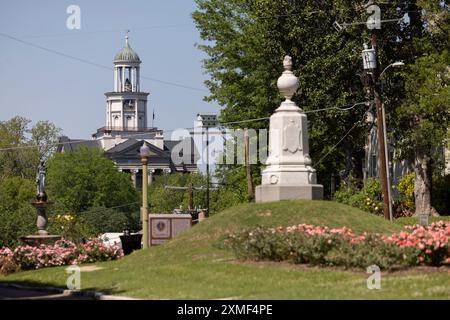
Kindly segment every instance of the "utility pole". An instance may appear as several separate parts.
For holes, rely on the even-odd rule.
[[[248,129],[244,129],[244,140],[245,158],[246,176],[247,180],[248,198],[249,202],[254,200],[254,192],[252,174],[250,160],[250,150],[249,152],[250,147],[248,131]]]
[[[188,208],[189,210],[193,210],[194,206],[193,205],[193,185],[194,184],[190,183],[188,189]]]
[[[210,184],[209,161],[209,128],[213,127],[217,127],[218,123],[217,116],[216,114],[206,113],[197,113],[197,121],[199,121],[201,127],[206,129],[206,174],[207,178],[206,195],[206,205],[207,209],[206,216],[209,217],[210,207]]]
[[[202,191],[206,189],[202,186],[198,187],[194,187],[192,183],[191,183],[187,186],[189,187],[170,186],[166,186],[163,188],[168,189],[180,191],[188,191],[188,208],[189,210],[193,210],[194,209],[193,196],[194,190]]]
[[[206,206],[207,208],[206,217],[209,217],[210,205],[210,182],[209,163],[209,126],[206,126],[206,171],[207,177],[206,196]]]
[[[376,67],[372,70],[372,74],[374,85],[374,93],[375,103],[377,115],[377,132],[379,152],[379,159],[380,171],[379,169],[380,181],[383,198],[383,214],[386,219],[390,220],[391,215],[390,214],[389,191],[388,188],[386,154],[386,139],[384,126],[383,119],[383,109],[381,91],[381,85],[379,79],[379,71],[377,37],[377,33],[376,29],[372,29],[371,38],[372,49],[376,50],[375,51],[376,63]]]

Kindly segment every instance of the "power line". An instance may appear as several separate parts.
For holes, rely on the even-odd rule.
[[[88,210],[81,212],[77,214],[90,213],[94,213],[103,212],[112,209],[116,209],[133,205],[138,204],[140,204],[140,202],[132,202],[134,203],[129,203],[121,205],[110,207],[106,207],[102,209],[92,211]]]
[[[134,31],[154,29],[177,28],[181,27],[194,26],[191,24],[180,24],[176,25],[161,25],[149,26],[137,27],[117,29],[95,30],[91,31],[78,31],[72,30],[68,33],[45,34],[41,35],[25,35],[19,37],[23,39],[42,38],[65,37],[92,35],[104,33],[110,33],[130,31]]]
[[[369,108],[364,114],[361,120],[357,121],[347,132],[336,144],[332,146],[332,148],[315,163],[315,166],[318,166],[331,152],[335,150],[336,147],[348,136],[357,126],[359,124],[363,122],[366,116],[366,115],[370,110]]]
[[[343,111],[347,111],[352,109],[360,105],[367,105],[371,103],[369,102],[361,102],[353,104],[349,107],[333,107],[304,111],[303,113],[307,114],[312,113],[327,111],[334,110]],[[218,124],[224,126],[227,125],[238,124],[252,122],[259,121],[268,120],[271,118],[269,117],[261,117],[263,118],[259,118],[244,120],[228,122],[220,123]]]
[[[0,36],[2,36],[29,46],[54,54],[73,60],[89,65],[108,70],[113,71],[113,68],[84,59],[58,51],[48,48],[23,40],[13,36],[0,32]],[[197,88],[177,83],[161,80],[154,78],[141,75],[141,78],[156,82],[163,84],[182,88],[196,91],[205,92],[210,92],[205,89]]]
[[[360,105],[366,105],[371,104],[368,102],[361,102],[353,104],[352,106],[346,108],[338,107],[332,107],[313,110],[306,111],[303,113],[313,113],[333,110],[344,111],[348,111]],[[257,118],[238,121],[227,122],[219,123],[219,126],[224,126],[233,124],[254,122],[258,121],[269,120],[271,117],[264,117],[260,118]],[[91,141],[93,140],[79,139],[64,142],[60,142],[46,145],[48,147],[55,147],[68,144],[72,144],[83,143],[87,141]],[[37,148],[37,145],[25,145],[27,146],[8,147],[4,148],[0,148],[0,152],[3,151],[10,151],[24,149],[28,149]],[[146,133],[140,133],[124,135],[121,135],[121,138],[136,138],[149,135],[147,131]],[[194,126],[189,128],[179,128],[167,130],[164,130],[165,133],[172,132],[182,129],[189,130],[195,130]]]

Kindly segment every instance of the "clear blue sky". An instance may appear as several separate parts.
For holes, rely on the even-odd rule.
[[[124,45],[124,29],[130,29],[130,44],[142,59],[141,74],[148,77],[201,89],[206,91],[190,90],[141,78],[141,90],[149,92],[148,115],[150,124],[152,111],[155,107],[155,126],[165,130],[183,127],[192,127],[196,113],[200,111],[216,112],[219,108],[216,104],[203,102],[203,97],[209,93],[202,83],[208,77],[202,71],[201,60],[206,56],[194,46],[201,41],[191,17],[195,7],[194,0],[135,0],[119,1],[93,0],[49,1],[1,0],[0,23],[0,32],[46,48],[110,67],[114,56]],[[39,120],[49,120],[62,128],[64,133],[72,138],[89,138],[96,129],[105,125],[105,92],[112,91],[113,81],[112,71],[85,64],[11,40],[0,35],[0,120],[6,120],[16,115],[24,116],[35,122]],[[73,4],[81,7],[81,30],[70,30],[66,28],[67,7]]]

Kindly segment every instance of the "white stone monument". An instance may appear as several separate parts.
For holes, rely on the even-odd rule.
[[[269,139],[269,155],[266,163],[266,167],[262,172],[262,184],[256,187],[256,202],[266,202],[293,199],[306,199],[310,200],[323,198],[323,186],[316,183],[316,171],[312,168],[309,154],[308,129],[306,114],[291,100],[299,86],[298,78],[292,73],[292,57],[286,56],[283,61],[283,65],[285,70],[277,81],[277,85],[281,93],[285,99],[270,118]]]

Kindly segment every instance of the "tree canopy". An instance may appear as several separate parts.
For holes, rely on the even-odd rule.
[[[52,201],[59,203],[67,210],[76,213],[84,211],[94,206],[112,207],[121,206],[121,211],[127,212],[135,210],[139,207],[139,196],[132,184],[132,182],[128,174],[118,171],[113,161],[106,158],[101,151],[95,149],[82,148],[73,152],[61,153],[55,154],[47,163],[48,172],[47,173],[47,194]]]
[[[204,62],[204,68],[211,78],[205,82],[211,93],[205,100],[215,100],[222,106],[221,117],[224,122],[270,116],[281,101],[275,83],[282,71],[282,60],[284,55],[290,55],[294,61],[294,73],[300,78],[300,87],[295,100],[302,109],[308,111],[325,108],[350,107],[358,102],[373,101],[373,93],[365,85],[367,80],[362,69],[361,53],[364,43],[370,43],[370,33],[365,24],[370,14],[366,10],[367,0],[338,0],[332,1],[310,0],[196,0],[197,10],[192,14],[203,41],[198,47],[208,55]],[[400,19],[396,21],[382,22],[382,28],[378,32],[378,55],[381,69],[400,59],[408,65],[426,54],[439,53],[448,46],[448,32],[449,28],[448,1],[409,1],[379,3],[383,20]],[[333,109],[328,111],[309,114],[310,150],[313,165],[331,151],[317,167],[319,182],[328,188],[330,175],[339,173],[344,178],[351,174],[362,178],[365,140],[373,123],[364,121],[366,112],[372,112],[371,107],[362,104],[345,111]],[[405,73],[388,72],[385,76],[386,83],[384,93],[388,117],[388,128],[390,132],[399,127],[396,117],[389,115],[403,105],[411,91],[404,86]],[[244,123],[248,127],[267,127],[267,122]],[[341,30],[335,30],[335,22],[347,26]]]

